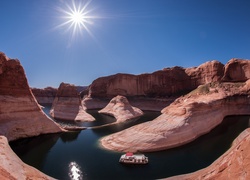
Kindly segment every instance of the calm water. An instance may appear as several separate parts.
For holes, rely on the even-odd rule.
[[[80,172],[74,174],[82,174],[78,179],[153,179],[162,178],[185,173],[192,172],[205,167],[209,165],[229,148],[232,142],[238,135],[241,132],[249,126],[249,116],[233,116],[225,118],[222,124],[213,130],[208,134],[185,146],[164,151],[144,154],[149,157],[149,165],[123,165],[118,162],[119,158],[122,153],[113,152],[102,149],[99,145],[98,140],[102,137],[129,127],[136,124],[150,120],[159,115],[159,113],[151,112],[146,112],[146,115],[136,121],[122,125],[115,125],[97,129],[87,129],[80,132],[75,132],[59,134],[47,135],[31,138],[21,140],[10,143],[13,149],[23,161],[35,167],[45,173],[57,179],[70,179],[69,172]],[[89,112],[97,118],[97,122],[85,124],[77,123],[80,125],[94,126],[113,122],[115,119],[111,117],[100,115],[94,111]],[[48,113],[49,107],[43,109]]]

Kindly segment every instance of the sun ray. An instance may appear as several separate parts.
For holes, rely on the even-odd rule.
[[[71,39],[77,36],[78,34],[83,35],[85,31],[86,32],[93,38],[95,37],[89,28],[88,25],[93,25],[95,19],[98,19],[102,17],[100,17],[92,15],[93,9],[90,8],[90,3],[91,5],[92,0],[81,1],[71,0],[71,4],[67,3],[63,4],[65,5],[64,9],[63,7],[58,8],[58,9],[62,14],[61,19],[62,17],[63,22],[55,27],[56,28],[61,28],[65,27],[65,31],[70,31],[71,35]]]

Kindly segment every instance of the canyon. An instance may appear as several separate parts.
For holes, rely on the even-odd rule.
[[[210,82],[215,82],[220,81],[223,76],[223,71],[224,65],[218,61],[214,60],[205,63],[197,67],[187,68],[177,67],[167,68],[151,73],[147,73],[138,75],[126,74],[119,73],[111,76],[101,77],[93,81],[91,85],[89,86],[88,95],[82,102],[86,109],[100,109],[105,107],[111,99],[117,95],[125,96],[129,101],[131,105],[143,110],[156,111],[160,111],[164,108],[172,103],[176,98],[189,92],[195,89],[200,85]]]
[[[171,104],[162,110],[162,114],[152,121],[140,124],[114,134],[104,137],[101,141],[102,145],[106,148],[117,151],[130,152],[147,152],[163,150],[183,145],[210,131],[219,124],[220,124],[225,116],[234,115],[243,115],[250,114],[250,106],[249,91],[250,80],[245,83],[236,84],[234,83],[215,83],[203,85],[186,95],[177,99]]]
[[[29,87],[25,73],[23,68],[19,60],[15,59],[11,59],[7,57],[4,53],[0,53],[0,123],[0,134],[1,154],[0,158],[1,162],[0,167],[0,174],[1,179],[17,179],[21,178],[25,179],[33,177],[39,179],[52,179],[35,169],[23,163],[11,150],[8,144],[8,141],[12,141],[17,139],[36,136],[43,134],[54,133],[60,133],[66,131],[62,128],[45,114],[42,110],[39,104],[38,104]]]
[[[241,59],[230,59],[226,65],[214,60],[192,68],[172,67],[151,73],[138,75],[124,74],[117,74],[96,79],[90,86],[81,93],[73,84],[62,83],[58,89],[48,88],[43,90],[35,89],[30,89],[24,70],[19,60],[8,58],[4,53],[0,53],[0,146],[1,150],[0,159],[0,178],[5,179],[19,179],[16,177],[43,179],[53,179],[23,163],[13,152],[7,143],[17,139],[41,135],[42,134],[67,132],[63,128],[44,113],[37,101],[41,103],[51,103],[53,98],[53,105],[51,111],[53,117],[64,120],[92,121],[94,119],[86,113],[86,109],[105,108],[99,112],[113,115],[120,122],[127,121],[131,117],[124,117],[124,113],[114,111],[122,109],[127,116],[128,109],[133,109],[132,114],[138,116],[142,115],[142,110],[150,110],[161,111],[161,115],[155,119],[129,128],[114,134],[109,135],[99,140],[103,147],[116,151],[147,152],[163,150],[183,145],[192,141],[200,136],[209,132],[221,122],[226,115],[250,115],[250,61]],[[175,177],[177,179],[222,179],[231,176],[236,178],[238,173],[243,177],[248,177],[249,167],[248,153],[250,132],[247,128],[234,142],[231,148],[222,156],[210,166],[194,173]],[[128,101],[132,106],[127,106]],[[37,98],[33,96],[32,90]]]
[[[230,115],[243,115],[250,114],[250,66],[250,61],[244,60],[232,59],[225,65],[223,73],[218,73],[221,75],[215,78],[213,73],[209,73],[211,82],[201,85],[196,89],[189,93],[176,99],[175,101],[161,111],[162,115],[151,121],[130,128],[103,138],[100,143],[106,148],[118,151],[144,152],[164,150],[182,145],[192,141],[202,135],[208,132],[222,122],[223,118]]]

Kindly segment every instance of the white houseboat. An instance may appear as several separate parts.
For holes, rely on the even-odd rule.
[[[128,153],[121,155],[119,162],[121,163],[132,164],[146,164],[150,161],[148,161],[148,157],[144,156],[146,155],[140,154],[135,154],[128,152],[130,153]]]

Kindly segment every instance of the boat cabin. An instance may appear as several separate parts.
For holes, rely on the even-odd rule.
[[[135,164],[147,164],[148,162],[148,157],[147,157],[143,154],[136,154],[129,152],[125,154],[124,154],[121,156],[119,161],[120,163]]]

